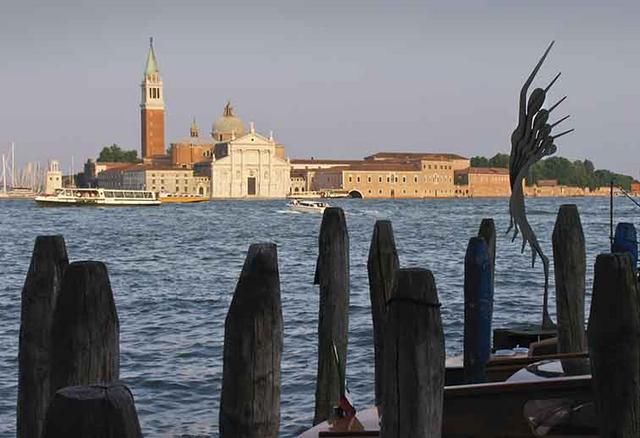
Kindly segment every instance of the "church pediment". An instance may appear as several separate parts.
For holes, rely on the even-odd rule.
[[[274,142],[263,136],[257,133],[249,133],[228,142],[234,146],[254,145],[261,146],[274,147]]]

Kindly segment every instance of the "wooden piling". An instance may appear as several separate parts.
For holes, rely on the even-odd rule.
[[[339,376],[345,376],[347,357],[349,290],[349,241],[344,213],[341,208],[329,207],[324,211],[319,237],[319,254],[316,269],[315,283],[319,285],[320,298],[318,330],[318,367],[316,383],[314,425],[330,418],[334,407],[338,406],[339,400],[344,388],[344,380]],[[340,362],[336,364],[334,345]]]
[[[585,326],[584,315],[585,295],[586,259],[585,239],[577,206],[573,204],[560,206],[552,237],[556,293],[558,344],[558,353],[569,353],[586,351]]]
[[[399,266],[399,261],[395,243],[391,220],[380,220],[375,223],[368,259],[368,273],[374,337],[375,379],[375,406],[380,406],[382,402],[382,382],[383,332],[384,318],[386,310],[386,303],[390,296],[395,274]]]
[[[222,389],[219,418],[220,436],[237,438],[252,437],[277,437],[279,432],[280,414],[280,393],[281,385],[280,374],[283,343],[283,321],[281,305],[280,285],[276,245],[265,243],[250,246],[225,322],[225,328]]]
[[[484,239],[487,246],[489,256],[491,272],[491,280],[492,286],[495,291],[495,270],[496,248],[496,240],[497,242],[495,223],[492,218],[483,218],[479,228],[478,237],[482,237]]]
[[[120,383],[103,385],[73,386],[64,388],[57,391],[48,410],[42,438],[141,438],[142,434],[132,394],[126,386]]]
[[[30,265],[22,292],[21,305],[21,318],[18,361],[17,437],[21,438],[40,437],[43,423],[50,398],[50,382],[49,365],[51,324],[56,301],[60,291],[63,276],[68,263],[68,258],[64,238],[58,234],[54,236],[37,236]]]
[[[55,393],[58,389],[69,386],[88,385],[98,383],[108,383],[119,379],[119,323],[106,266],[102,262],[90,261],[69,263],[64,275],[53,318],[51,334],[51,394]]]
[[[465,258],[464,295],[465,302],[464,315],[464,350],[463,359],[465,380],[469,383],[480,383],[486,381],[485,368],[491,354],[491,330],[493,306],[493,290],[490,255],[484,238],[474,237],[469,240]]]
[[[638,286],[630,254],[600,254],[596,260],[592,301],[588,329],[588,340],[597,411],[599,416],[600,437],[634,438],[640,436],[640,302]]]
[[[401,269],[397,271],[391,298],[388,302],[385,320],[383,370],[384,379],[382,419],[380,436],[384,438],[413,437],[441,437],[442,426],[445,363],[444,337],[435,280],[430,271],[415,269]]]

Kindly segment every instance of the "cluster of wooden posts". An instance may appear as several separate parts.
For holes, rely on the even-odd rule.
[[[37,240],[23,291],[19,354],[18,437],[62,437],[125,438],[142,436],[132,394],[119,379],[119,324],[107,270],[103,262],[69,262],[62,236],[39,236]],[[391,222],[377,221],[374,228],[368,262],[375,354],[375,401],[380,413],[380,437],[432,437],[452,435],[448,422],[465,420],[449,413],[446,400],[468,393],[445,385],[445,347],[436,282],[430,270],[400,267]],[[592,303],[587,336],[584,329],[584,299],[586,266],[585,243],[578,211],[574,205],[561,206],[553,234],[558,324],[558,353],[589,352],[601,436],[640,437],[640,299],[632,243],[635,231],[623,224],[616,252],[597,256]],[[277,437],[280,429],[281,358],[283,346],[283,323],[277,253],[274,243],[251,244],[225,322],[222,392],[220,402],[219,431],[221,437]],[[347,354],[349,291],[349,242],[344,212],[339,208],[325,209],[319,236],[319,252],[314,280],[320,290],[318,357],[314,425],[334,417],[344,391]],[[478,236],[470,239],[465,258],[464,383],[481,384],[487,381],[487,367],[491,353],[491,325],[495,269],[496,234],[493,219],[483,219]],[[487,411],[486,416],[500,415]]]

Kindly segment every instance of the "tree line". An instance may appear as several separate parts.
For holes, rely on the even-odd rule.
[[[101,151],[97,160],[99,162],[118,162],[135,163],[139,162],[136,150],[125,150],[115,143],[110,146],[105,146]]]
[[[617,185],[629,190],[634,178],[630,176],[613,172],[605,169],[595,169],[594,163],[587,159],[571,161],[563,157],[550,157],[540,161],[532,166],[526,180],[526,185],[535,185],[539,180],[552,179],[557,180],[560,185],[579,187],[587,187],[591,189],[607,186],[612,182]],[[471,158],[471,167],[488,167],[509,168],[509,154],[499,153],[490,158],[479,156]]]

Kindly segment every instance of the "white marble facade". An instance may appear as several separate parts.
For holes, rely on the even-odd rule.
[[[218,143],[215,147],[215,156],[211,165],[212,169],[211,190],[212,198],[285,198],[290,191],[290,174],[291,166],[289,161],[278,156],[275,140],[259,135],[252,129],[250,133],[224,143]]]

